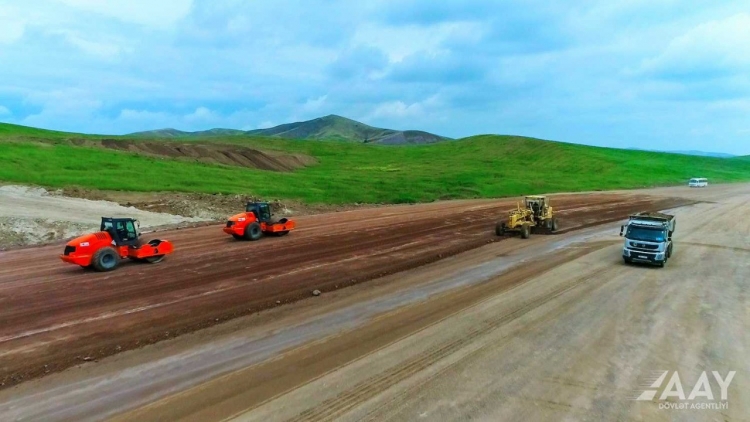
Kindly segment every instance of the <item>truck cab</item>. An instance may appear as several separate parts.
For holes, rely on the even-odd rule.
[[[623,259],[626,264],[639,263],[645,263],[664,267],[673,253],[673,242],[672,238],[676,225],[675,217],[669,214],[657,213],[641,213],[630,216],[627,224],[621,227],[620,236],[625,238],[623,249]]]

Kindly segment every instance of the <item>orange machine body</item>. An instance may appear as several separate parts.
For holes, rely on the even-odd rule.
[[[292,220],[282,219],[278,222],[272,223],[268,223],[260,221],[256,218],[255,214],[251,212],[245,212],[229,217],[226,225],[223,230],[227,234],[238,236],[244,236],[247,226],[255,222],[259,223],[263,232],[266,233],[285,233],[296,228],[296,223]]]
[[[117,224],[121,222],[136,222],[131,219],[119,219],[103,218],[102,226],[105,230],[77,237],[66,244],[64,251],[60,258],[65,262],[85,267],[93,266],[99,270],[111,270],[117,266],[117,260],[128,258],[138,261],[158,262],[166,255],[174,252],[174,246],[170,241],[155,239],[141,245],[137,231],[133,230],[132,236],[126,239],[112,237],[120,235],[115,231],[106,227],[113,223]],[[109,258],[108,264],[103,267],[95,265],[94,261],[100,251],[108,256],[104,257],[99,253],[100,258]],[[102,251],[105,247],[109,251]],[[131,223],[129,227],[135,227]]]
[[[169,241],[162,240],[156,245],[153,241],[136,248],[131,246],[116,246],[108,232],[98,232],[81,236],[72,240],[67,243],[64,253],[59,257],[64,261],[69,263],[87,267],[91,265],[93,256],[99,249],[110,246],[117,250],[121,259],[129,258],[134,259],[143,259],[155,256],[171,254],[174,250],[173,244]]]
[[[246,206],[245,212],[229,217],[223,231],[228,234],[232,235],[235,239],[256,240],[260,239],[265,234],[270,235],[283,236],[287,234],[292,230],[296,228],[296,223],[292,220],[286,218],[282,218],[276,221],[272,217],[272,212],[271,205],[266,202],[248,202]]]

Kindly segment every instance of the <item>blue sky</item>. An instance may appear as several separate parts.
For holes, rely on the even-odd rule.
[[[242,0],[38,0],[32,1],[0,0],[0,121],[61,130],[115,134],[166,127],[192,131],[217,127],[253,129],[335,113],[377,126],[401,129],[422,129],[453,137],[487,133],[514,134],[604,146],[683,150],[692,149],[750,155],[750,1],[669,0],[547,1],[409,0],[284,0],[264,1]]]

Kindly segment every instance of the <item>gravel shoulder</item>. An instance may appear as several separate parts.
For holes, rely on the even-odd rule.
[[[142,229],[146,230],[160,227],[202,222],[208,219],[197,217],[186,217],[159,212],[149,212],[130,206],[123,206],[115,202],[100,200],[93,200],[64,196],[59,192],[51,192],[42,188],[13,185],[0,186],[0,250],[6,248],[56,242],[98,229],[100,218],[104,216],[114,216],[132,217],[138,219]]]

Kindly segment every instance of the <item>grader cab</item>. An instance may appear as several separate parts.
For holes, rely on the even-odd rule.
[[[496,226],[496,235],[503,236],[509,233],[519,233],[523,239],[529,238],[533,228],[537,230],[547,230],[551,232],[557,231],[558,227],[558,223],[549,200],[546,196],[525,196],[523,203],[518,203],[516,209],[509,211],[508,216],[506,221],[498,222]]]

